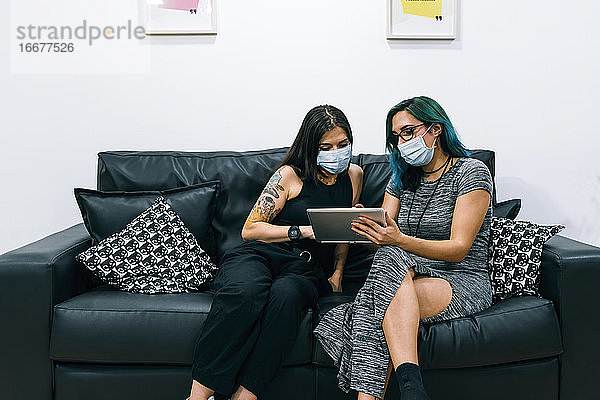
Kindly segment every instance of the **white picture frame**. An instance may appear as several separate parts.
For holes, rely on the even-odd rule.
[[[217,15],[216,4],[217,0],[139,0],[142,8],[142,12],[145,30],[146,35],[217,35]]]
[[[447,39],[451,40],[456,38],[458,5],[458,0],[387,0],[387,39]]]

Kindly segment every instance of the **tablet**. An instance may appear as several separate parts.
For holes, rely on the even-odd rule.
[[[351,230],[351,222],[358,219],[362,215],[367,217],[379,223],[380,225],[385,226],[385,216],[383,208],[321,208],[317,209],[307,209],[307,213],[314,232],[316,241],[322,243],[372,243],[368,240]]]

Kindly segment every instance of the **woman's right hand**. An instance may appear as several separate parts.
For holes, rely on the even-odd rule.
[[[301,234],[301,239],[312,239],[314,240],[315,238],[313,229],[311,225],[307,225],[309,226],[300,226]]]
[[[364,206],[362,204],[358,203],[356,204],[352,207],[359,208],[364,208]]]

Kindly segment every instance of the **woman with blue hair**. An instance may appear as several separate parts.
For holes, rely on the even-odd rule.
[[[429,399],[423,386],[417,352],[418,323],[436,322],[470,315],[489,307],[493,300],[487,265],[487,251],[492,213],[492,180],[490,172],[483,162],[473,158],[460,141],[445,111],[435,100],[422,96],[402,101],[389,111],[386,121],[386,145],[393,174],[387,186],[383,204],[386,214],[386,227],[362,217],[353,223],[353,231],[378,245],[368,277],[352,303],[344,303],[332,309],[324,316],[315,330],[316,336],[339,370],[338,385],[344,392],[353,389],[359,391],[358,399],[383,399],[392,367],[399,384],[402,400]]]

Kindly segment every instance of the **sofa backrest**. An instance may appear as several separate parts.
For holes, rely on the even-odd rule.
[[[215,152],[141,151],[109,151],[98,153],[97,190],[114,191],[164,190],[217,179],[222,181],[213,223],[216,251],[207,250],[219,258],[225,251],[242,243],[241,229],[246,218],[264,186],[272,174],[278,167],[286,154],[287,148],[277,148],[256,151],[236,152],[225,151]],[[361,154],[353,157],[353,162],[361,166],[365,173],[361,203],[368,207],[381,206],[385,187],[391,174],[386,155]],[[473,157],[484,161],[494,177],[494,152],[486,150],[473,150]]]

